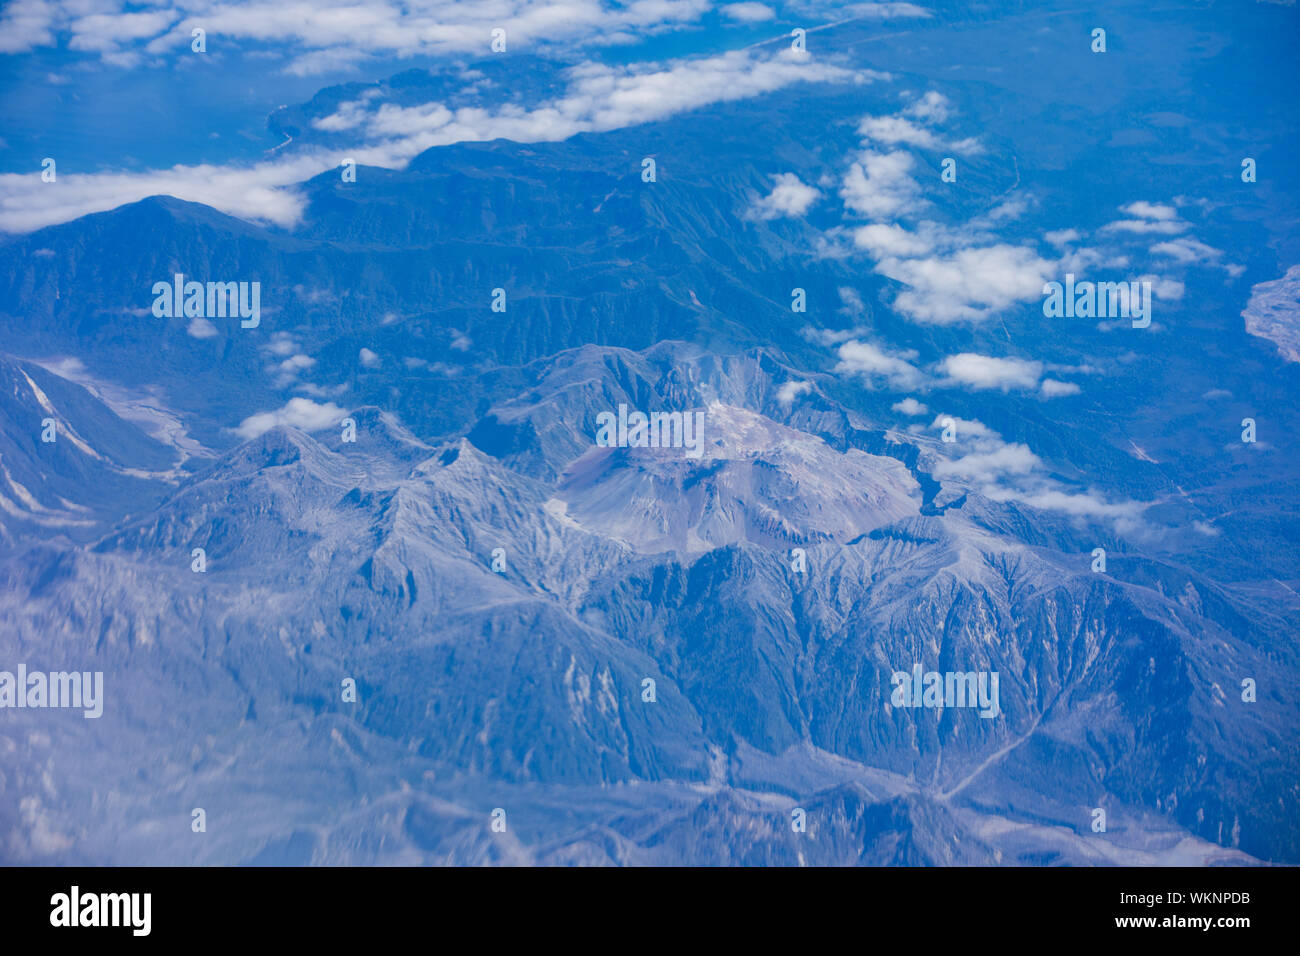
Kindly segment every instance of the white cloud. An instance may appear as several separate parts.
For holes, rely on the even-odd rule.
[[[1015,443],[1002,445],[990,451],[977,451],[962,456],[956,459],[940,461],[932,471],[936,478],[962,477],[988,482],[1005,475],[1023,475],[1042,467],[1042,461],[1024,444]]]
[[[865,138],[889,145],[903,144],[928,148],[938,148],[939,142],[931,131],[915,124],[902,116],[887,116],[883,117],[867,117],[859,123],[858,132]]]
[[[864,3],[851,4],[846,7],[835,7],[854,16],[875,19],[923,19],[932,16],[928,10],[920,6],[904,2],[868,2]]]
[[[790,381],[782,384],[777,393],[777,399],[780,404],[789,407],[799,395],[810,393],[813,387],[809,381]]]
[[[981,320],[1018,302],[1030,302],[1041,298],[1043,284],[1057,267],[1027,248],[1005,244],[961,249],[949,255],[909,260],[891,258],[880,261],[877,271],[908,286],[894,301],[894,308],[919,321],[940,324]]]
[[[1082,390],[1076,384],[1042,377],[1045,367],[1040,361],[988,356],[975,353],[961,353],[944,359],[935,366],[937,373],[947,377],[935,383],[940,386],[966,387],[978,391],[999,389],[1005,392],[1013,390],[1037,391],[1044,399],[1076,394]],[[1081,371],[1086,369],[1076,368],[1066,370]]]
[[[282,374],[289,376],[296,376],[299,372],[314,367],[316,360],[305,354],[300,353],[291,356],[278,363],[274,368]]]
[[[36,189],[31,186],[37,174],[0,174],[0,229],[10,232],[25,232],[114,208],[152,196],[165,195],[208,205],[235,217],[292,227],[301,216],[304,201],[293,186],[334,165],[325,155],[314,154],[247,167],[181,166],[141,173],[113,172],[82,174],[60,172],[57,189]]]
[[[850,329],[839,330],[817,329],[810,326],[806,326],[800,330],[800,335],[809,341],[829,347],[835,346],[862,335],[868,331],[865,327],[857,326]]]
[[[886,146],[907,145],[930,150],[942,150],[964,153],[978,152],[981,148],[975,139],[949,140],[942,137],[926,126],[913,121],[918,120],[922,124],[945,122],[951,114],[951,108],[947,99],[936,91],[930,91],[916,99],[898,115],[862,118],[857,130],[865,140]]]
[[[860,227],[853,232],[854,243],[858,248],[866,250],[873,258],[878,259],[894,257],[911,257],[925,255],[933,250],[933,241],[915,233],[911,233],[896,224],[884,224],[878,223]]]
[[[1094,492],[1077,493],[1066,490],[1048,476],[1043,462],[1024,443],[1006,443],[998,434],[979,422],[939,414],[931,425],[931,429],[942,430],[951,421],[956,431],[957,445],[943,447],[961,451],[958,457],[950,459],[933,453],[929,460],[932,473],[937,478],[973,488],[992,501],[1019,503],[1042,510],[1060,512],[1074,517],[1097,519],[1111,522],[1121,531],[1138,530],[1140,517],[1146,506],[1138,501],[1109,502]]]
[[[18,52],[57,45],[60,34],[69,35],[69,48],[101,53],[108,62],[131,66],[144,55],[163,56],[188,47],[195,26],[242,47],[264,46],[290,58],[290,72],[306,73],[326,63],[349,63],[368,56],[397,57],[488,54],[492,28],[505,27],[511,48],[526,49],[553,44],[607,44],[627,41],[631,35],[648,36],[697,24],[713,5],[707,0],[504,0],[410,0],[402,3],[368,0],[175,0],[165,10],[136,11],[110,0],[19,0],[8,7],[0,24],[1,52]],[[761,4],[741,3],[741,8],[756,8]]]
[[[930,427],[937,430],[941,430],[947,427],[947,422],[951,421],[961,439],[977,439],[981,442],[992,442],[991,448],[1003,444],[998,434],[979,421],[963,419],[956,416],[940,414],[933,421]]]
[[[55,43],[54,26],[63,24],[64,16],[57,4],[41,0],[15,0],[5,8],[0,24],[0,54],[21,53],[40,46],[49,46]]]
[[[901,151],[882,153],[864,150],[851,165],[840,190],[840,195],[849,209],[870,218],[881,219],[893,218],[905,212],[915,211],[921,204],[919,186],[910,175],[915,163],[911,155]]]
[[[1177,301],[1182,299],[1185,293],[1185,284],[1179,281],[1151,274],[1144,274],[1138,278],[1138,282],[1150,282],[1152,286],[1152,292],[1155,297],[1163,301]]]
[[[362,347],[359,351],[359,361],[362,366],[368,368],[377,368],[380,364],[380,360],[378,355],[370,349]]]
[[[291,355],[299,351],[299,347],[292,335],[286,332],[280,331],[273,334],[268,343],[262,347],[272,355],[283,357]]]
[[[941,123],[947,120],[951,111],[949,102],[946,97],[936,91],[928,91],[905,109],[903,113],[917,118],[925,122],[932,122]]]
[[[1176,239],[1156,244],[1150,250],[1152,254],[1164,256],[1174,259],[1179,265],[1188,265],[1203,263],[1222,268],[1230,276],[1236,278],[1245,272],[1245,266],[1223,261],[1224,252],[1190,237]],[[1181,298],[1183,285],[1166,279],[1170,293],[1169,298]],[[1177,288],[1177,294],[1173,294],[1175,284]]]
[[[97,13],[77,18],[69,26],[72,35],[68,43],[70,49],[105,54],[110,61],[129,66],[138,59],[138,52],[123,56],[121,49],[135,41],[153,38],[167,29],[180,16],[175,11],[127,12]]]
[[[868,117],[859,124],[859,132],[864,138],[889,146],[901,144],[932,150],[949,150],[960,153],[977,152],[980,148],[976,140],[969,138],[956,141],[947,140],[901,116]]]
[[[1120,211],[1132,216],[1149,219],[1169,221],[1177,219],[1177,210],[1172,206],[1141,201],[1137,201],[1120,207]]]
[[[1174,234],[1185,231],[1189,227],[1188,223],[1180,221],[1136,219],[1114,221],[1107,224],[1102,228],[1107,231],[1124,231],[1139,234]]]
[[[257,413],[245,419],[236,429],[241,438],[252,439],[275,427],[282,425],[309,431],[319,430],[338,423],[344,416],[345,410],[329,402],[319,404],[307,398],[296,397],[291,399],[281,409]]]
[[[1175,240],[1163,242],[1155,245],[1151,248],[1151,252],[1156,255],[1163,255],[1174,259],[1181,264],[1190,264],[1198,262],[1208,262],[1217,261],[1222,255],[1221,251],[1192,238],[1182,238]]]
[[[738,22],[749,23],[761,22],[773,19],[775,14],[771,7],[759,2],[741,2],[722,5],[719,9],[721,13],[728,18]]]
[[[753,215],[763,219],[771,219],[783,216],[794,217],[802,216],[807,210],[821,195],[818,190],[805,184],[794,173],[783,173],[775,177],[776,185],[769,195],[758,200],[753,206]]]
[[[829,3],[824,0],[792,0],[785,5],[785,9],[818,16],[854,17],[868,19],[888,20],[895,19],[921,19],[931,17],[930,12],[924,8],[907,2],[881,2],[843,3],[838,0]]]
[[[908,397],[891,405],[891,410],[909,416],[917,416],[925,414],[928,410],[927,406],[912,397]]]
[[[909,362],[917,356],[913,351],[891,355],[872,343],[850,340],[840,345],[838,351],[839,362],[833,371],[842,374],[859,374],[871,379],[883,378],[893,387],[904,388],[913,386],[922,380],[921,372]]]
[[[300,221],[305,202],[296,185],[351,158],[361,165],[400,168],[426,149],[461,142],[503,138],[521,142],[559,141],[584,132],[600,132],[650,122],[705,106],[755,97],[798,83],[863,83],[886,75],[870,71],[855,71],[783,52],[766,58],[742,49],[707,58],[677,60],[662,64],[609,65],[590,62],[566,71],[567,86],[563,95],[529,109],[511,103],[494,110],[478,108],[449,109],[439,102],[407,107],[361,100],[346,105],[324,122],[355,131],[364,143],[340,150],[313,150],[246,167],[175,166],[167,170],[60,175],[58,189],[32,188],[38,173],[0,175],[0,230],[22,233],[159,194],[209,205],[232,216],[291,228]]]
[[[340,132],[357,128],[365,123],[369,115],[367,105],[380,91],[374,88],[365,91],[360,99],[341,102],[335,109],[335,112],[322,117],[313,118],[310,124],[313,128],[327,132]]]
[[[978,390],[999,389],[1005,391],[1015,388],[1037,388],[1043,369],[1041,362],[1009,358],[1001,358],[973,353],[962,353],[945,358],[939,365],[939,370],[955,383]]]
[[[843,305],[839,311],[854,316],[865,314],[866,307],[859,293],[854,288],[847,286],[837,287],[837,291]]]
[[[372,138],[402,137],[405,150],[419,152],[433,146],[468,140],[509,139],[520,142],[557,141],[585,132],[599,132],[651,122],[711,104],[751,98],[801,82],[861,83],[884,76],[872,71],[855,71],[791,55],[787,49],[768,59],[742,49],[707,58],[677,60],[669,63],[616,66],[590,62],[566,71],[568,85],[563,96],[530,109],[508,104],[495,112],[469,107],[453,110],[438,102],[406,107],[386,103],[366,115],[364,126]],[[347,120],[355,122],[355,107],[351,109]]]
[[[1094,493],[1072,493],[1058,489],[1043,489],[1031,491],[1009,488],[987,487],[982,492],[989,498],[999,501],[1015,501],[1043,510],[1055,511],[1079,517],[1099,518],[1113,520],[1121,530],[1134,527],[1139,517],[1146,506],[1139,502],[1108,503]]]
[[[1044,234],[1044,239],[1053,246],[1062,247],[1077,241],[1082,237],[1080,232],[1075,229],[1065,229],[1061,230],[1049,231]]]
[[[214,324],[207,319],[202,317],[194,317],[188,325],[186,330],[189,335],[197,339],[205,339],[214,337],[218,335],[218,330]]]
[[[1051,398],[1077,394],[1082,391],[1077,384],[1051,379],[1044,379],[1041,384],[1041,392],[1044,398]]]
[[[1023,196],[1014,196],[1000,202],[984,213],[970,221],[971,227],[989,228],[998,223],[1020,218],[1030,206],[1029,200]]]

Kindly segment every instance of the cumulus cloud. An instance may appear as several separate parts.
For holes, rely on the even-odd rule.
[[[930,428],[940,430],[947,428],[950,422],[955,429],[960,440],[974,440],[980,443],[978,447],[997,447],[1003,444],[998,433],[977,420],[971,419],[965,419],[952,415],[939,414],[932,422]]]
[[[887,116],[885,117],[868,117],[860,122],[858,131],[864,138],[890,145],[902,144],[930,148],[937,148],[939,144],[934,134],[929,130],[916,125],[906,118],[899,116]]]
[[[748,23],[762,22],[774,19],[775,13],[770,6],[758,2],[742,2],[722,5],[720,12],[726,17],[737,22]]]
[[[919,187],[911,174],[915,164],[912,156],[893,147],[904,146],[969,153],[980,149],[975,139],[946,140],[924,124],[944,121],[952,114],[948,100],[936,91],[930,91],[914,100],[901,114],[864,118],[859,122],[858,131],[866,146],[850,166],[842,182],[840,194],[847,208],[868,218],[889,219],[915,212],[922,207]]]
[[[316,363],[315,359],[300,352],[285,359],[274,367],[279,373],[292,376],[303,370],[313,367]]]
[[[945,358],[939,365],[939,370],[955,383],[978,390],[999,389],[1006,391],[1015,388],[1037,388],[1043,369],[1041,362],[968,353],[962,353]]]
[[[979,143],[971,138],[959,140],[948,140],[902,116],[865,118],[859,125],[859,133],[866,139],[889,146],[901,144],[932,150],[948,150],[960,153],[970,153],[979,151]]]
[[[804,381],[790,381],[782,384],[777,393],[777,400],[785,407],[790,407],[798,396],[811,392],[812,386],[810,382]]]
[[[989,482],[1008,474],[1026,474],[1041,467],[1042,461],[1024,444],[1015,443],[1002,445],[991,450],[973,452],[952,460],[941,461],[934,467],[933,474],[936,478],[964,477]]]
[[[1222,268],[1231,276],[1236,277],[1244,273],[1244,266],[1223,261],[1224,252],[1188,236],[1155,244],[1150,250],[1152,254],[1169,258],[1183,266],[1203,263]],[[1161,298],[1181,298],[1183,285],[1173,280],[1164,280],[1164,286],[1170,294]]]
[[[794,173],[783,173],[775,177],[776,185],[769,195],[758,200],[754,205],[752,212],[758,218],[767,219],[802,216],[821,195],[818,190],[805,184]]]
[[[1006,392],[1014,390],[1037,391],[1040,396],[1047,399],[1077,394],[1082,390],[1072,383],[1042,377],[1045,370],[1044,363],[1034,360],[998,357],[967,352],[947,357],[934,365],[936,373],[942,377],[934,383],[939,386],[966,388],[976,391],[997,389]],[[1058,371],[1087,371],[1083,368],[1063,369],[1057,366]]]
[[[68,17],[57,5],[46,0],[15,0],[6,7],[0,20],[0,53],[8,54],[24,52],[42,46],[52,46],[55,42],[55,26],[62,27]]]
[[[1179,219],[1177,210],[1174,206],[1139,200],[1120,207],[1120,211],[1133,218],[1114,221],[1103,227],[1104,231],[1120,231],[1138,234],[1156,234],[1173,235],[1190,228],[1190,224]]]
[[[1005,199],[980,217],[954,229],[928,220],[908,229],[896,222],[874,222],[851,229],[853,247],[868,253],[876,262],[875,271],[905,286],[891,303],[898,312],[917,321],[935,324],[981,321],[1015,304],[1039,300],[1044,281],[1059,266],[1041,257],[1033,248],[997,242],[993,230],[1002,222],[1020,216],[1030,203],[1023,195]],[[896,220],[915,215],[927,207],[920,187],[912,174],[916,161],[903,149],[884,152],[864,148],[855,157],[841,183],[840,195],[847,210],[872,220]],[[916,98],[899,116],[863,119],[858,130],[877,142],[915,145],[977,148],[973,141],[945,144],[909,117],[937,123],[952,113],[947,99],[934,90]],[[841,256],[848,254],[840,240],[847,229],[832,230],[821,250],[823,254]],[[1053,238],[1064,241],[1078,237],[1073,231],[1057,233]]]
[[[1078,394],[1082,391],[1077,384],[1051,379],[1044,379],[1041,384],[1041,392],[1044,398],[1052,398]]]
[[[942,123],[949,118],[951,111],[950,104],[946,97],[936,91],[929,91],[922,96],[918,98],[904,110],[905,114],[919,119],[925,122]]]
[[[1177,301],[1182,299],[1185,293],[1185,286],[1183,282],[1152,274],[1145,274],[1138,277],[1138,282],[1151,282],[1152,292],[1155,297],[1163,301]]]
[[[212,322],[205,318],[201,317],[193,317],[187,327],[187,334],[196,339],[205,339],[214,337],[218,335],[218,329]]]
[[[338,423],[345,416],[345,410],[329,402],[319,404],[307,398],[296,397],[291,399],[280,409],[256,413],[243,420],[236,430],[242,438],[252,439],[277,426],[284,425],[308,431],[320,430]]]
[[[945,122],[952,114],[950,102],[935,90],[916,98],[899,115],[868,117],[861,119],[858,128],[859,135],[866,141],[889,147],[904,145],[931,150],[942,150],[960,153],[971,153],[980,151],[979,143],[973,138],[951,140],[935,132],[928,124]]]
[[[1168,221],[1177,219],[1178,215],[1176,208],[1172,206],[1144,201],[1137,201],[1120,207],[1120,211],[1132,216],[1149,219]]]
[[[836,373],[861,375],[870,380],[883,379],[893,387],[906,388],[919,383],[923,377],[920,371],[910,362],[916,358],[916,353],[911,351],[891,354],[874,344],[854,339],[843,343],[837,348],[839,361],[834,370]]]
[[[362,347],[359,351],[359,361],[362,366],[366,368],[377,368],[380,364],[380,360],[378,355],[370,349]]]
[[[913,259],[889,258],[878,263],[877,271],[906,285],[894,301],[895,308],[918,321],[939,324],[982,320],[1018,302],[1028,302],[1040,299],[1045,281],[1057,269],[1055,264],[1043,259],[1030,249],[1006,243],[963,249],[951,254]]]
[[[272,355],[280,357],[290,356],[299,351],[299,345],[293,336],[289,333],[281,331],[273,333],[263,348]]]
[[[866,306],[859,293],[853,288],[846,285],[836,288],[842,304],[839,312],[852,316],[860,316],[866,312]]]
[[[916,210],[921,205],[920,188],[910,174],[915,164],[912,156],[902,151],[882,153],[864,149],[851,165],[840,190],[840,195],[848,209],[870,218],[885,219]]]
[[[282,331],[274,333],[262,347],[263,351],[272,359],[266,370],[277,388],[286,388],[297,383],[300,374],[312,368],[317,364],[315,359],[303,352],[294,336]]]
[[[1047,242],[1054,246],[1063,247],[1077,241],[1082,238],[1082,234],[1076,229],[1064,229],[1046,232],[1043,237]]]
[[[1222,255],[1221,251],[1192,238],[1180,238],[1180,239],[1159,243],[1151,247],[1152,254],[1166,256],[1181,264],[1191,264],[1199,262],[1210,262],[1217,261]]]
[[[917,416],[925,414],[928,410],[927,406],[912,397],[908,397],[891,405],[891,410],[909,416]]]
[[[861,227],[854,231],[853,238],[855,246],[866,251],[875,259],[922,256],[932,251],[935,245],[930,238],[911,232],[895,224],[876,223]]]
[[[179,17],[175,11],[117,11],[110,13],[97,13],[79,17],[69,24],[71,36],[67,45],[70,49],[101,54],[105,60],[117,66],[134,67],[141,59],[138,51],[127,49],[136,41],[153,38],[170,27]]]

